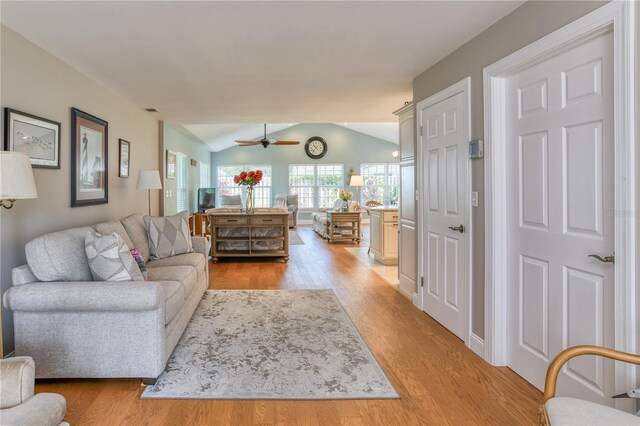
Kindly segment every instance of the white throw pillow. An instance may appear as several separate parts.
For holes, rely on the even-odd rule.
[[[85,236],[85,251],[92,277],[94,281],[144,281],[144,278],[128,247],[121,237],[115,232],[110,235],[102,235],[90,229]]]

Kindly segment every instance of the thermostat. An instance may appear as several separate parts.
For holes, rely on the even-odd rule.
[[[483,140],[481,139],[477,139],[469,142],[469,158],[472,159],[483,158],[484,153],[483,146]]]

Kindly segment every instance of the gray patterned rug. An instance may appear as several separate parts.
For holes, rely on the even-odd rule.
[[[156,384],[145,389],[140,398],[177,399],[355,399],[400,398],[331,290],[300,290],[288,291],[272,290],[220,291],[208,290],[204,296]]]

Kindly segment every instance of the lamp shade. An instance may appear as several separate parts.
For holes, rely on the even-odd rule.
[[[31,162],[29,156],[25,153],[13,151],[0,151],[0,199],[5,200],[32,199],[37,197],[37,192]]]
[[[349,185],[352,186],[357,187],[364,186],[364,181],[362,176],[358,175],[353,175],[351,177]]]
[[[162,189],[162,186],[160,178],[159,171],[140,171],[138,177],[137,185],[137,189]]]

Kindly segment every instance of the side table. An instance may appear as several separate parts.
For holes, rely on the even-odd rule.
[[[337,241],[353,241],[360,244],[361,238],[361,212],[349,212],[327,211],[327,238],[330,243]]]

